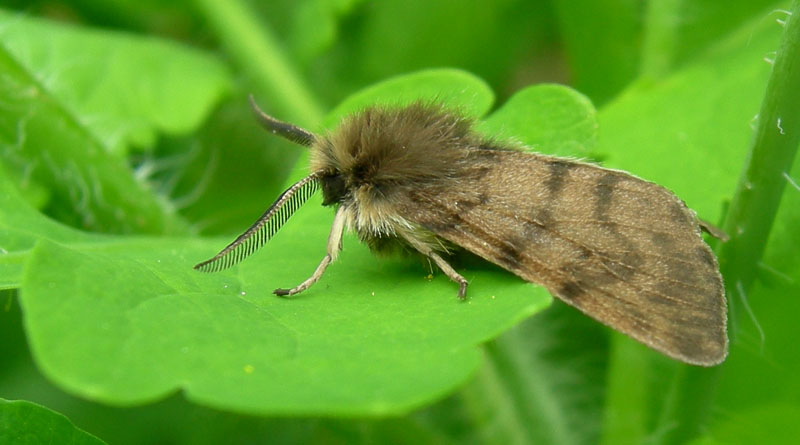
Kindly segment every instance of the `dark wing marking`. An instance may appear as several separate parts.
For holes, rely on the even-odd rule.
[[[320,187],[319,173],[314,173],[294,184],[281,194],[278,198],[252,226],[216,255],[210,259],[195,265],[194,269],[204,272],[215,272],[229,268],[253,253],[271,239],[296,210],[302,206]]]
[[[718,363],[727,355],[726,310],[723,284],[714,255],[702,239],[697,218],[676,196],[664,188],[622,172],[557,158],[520,152],[496,151],[490,156],[478,156],[464,168],[455,187],[437,185],[435,190],[423,190],[398,201],[398,210],[411,220],[440,236],[530,281],[545,286],[552,294],[596,319],[670,356],[692,364],[710,365]]]
[[[250,94],[249,99],[254,114],[260,124],[266,129],[272,133],[278,135],[295,143],[308,147],[312,145],[315,140],[314,134],[294,125],[280,121],[267,114],[260,109],[256,103],[254,97]]]

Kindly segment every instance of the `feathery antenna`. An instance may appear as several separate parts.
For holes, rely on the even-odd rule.
[[[315,139],[314,134],[294,125],[280,121],[270,116],[261,110],[255,101],[254,97],[250,94],[249,98],[250,104],[256,118],[263,127],[272,133],[278,135],[295,143],[308,147],[312,145]]]
[[[321,172],[314,172],[291,186],[281,194],[278,198],[253,225],[215,256],[194,266],[194,269],[204,272],[217,272],[228,268],[239,262],[253,253],[269,241],[294,212],[304,204],[320,187]]]

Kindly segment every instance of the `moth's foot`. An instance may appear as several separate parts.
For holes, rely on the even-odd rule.
[[[276,296],[284,297],[292,295],[291,290],[292,289],[286,289],[278,288],[273,291],[273,294],[278,295]]]
[[[466,280],[462,278],[463,281],[459,281],[459,288],[458,297],[460,301],[465,301],[466,299],[466,292],[467,286],[468,284]]]

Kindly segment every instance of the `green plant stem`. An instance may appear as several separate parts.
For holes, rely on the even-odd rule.
[[[196,5],[238,66],[254,79],[257,94],[264,97],[262,103],[269,103],[269,109],[279,111],[282,119],[307,127],[318,125],[323,115],[322,108],[313,94],[281,49],[276,39],[265,26],[256,19],[257,15],[241,0],[216,1],[212,0],[196,0]]]
[[[473,435],[480,438],[480,442],[488,443],[493,441],[508,443],[525,443],[530,436],[523,419],[516,408],[515,402],[509,395],[507,388],[507,382],[503,382],[503,377],[498,371],[488,352],[484,357],[484,361],[474,379],[459,391],[459,399],[464,411],[468,416],[474,431]],[[487,426],[486,419],[496,419]]]
[[[530,348],[519,327],[507,332],[497,339],[485,345],[486,360],[477,377],[461,394],[468,411],[472,412],[475,419],[495,418],[494,429],[486,439],[491,442],[516,443],[552,443],[565,444],[580,443],[581,439],[577,432],[571,430],[563,409],[556,395],[557,390],[549,382],[543,370],[547,364],[532,362],[529,354],[522,353]]]
[[[647,434],[646,427],[647,412],[641,408],[648,405],[648,388],[645,384],[652,376],[652,365],[649,354],[642,354],[641,345],[620,333],[613,333],[610,343],[611,347],[609,365],[607,374],[605,407],[603,418],[602,445],[613,445],[623,443],[641,443]]]
[[[761,107],[754,139],[723,227],[732,238],[719,249],[720,266],[726,285],[729,307],[734,306],[738,298],[745,298],[752,284],[770,232],[786,182],[785,173],[790,171],[800,140],[800,0],[792,2],[792,14],[788,16],[783,35]],[[676,374],[673,390],[665,405],[658,430],[667,431],[661,438],[662,443],[683,443],[699,434],[713,402],[715,389],[724,366],[711,369],[685,367]]]
[[[679,0],[660,0],[647,2],[645,17],[644,33],[641,54],[640,75],[646,77],[659,78],[669,72],[673,62],[676,33],[676,26],[678,22],[679,10],[683,2]]]
[[[719,366],[712,368],[693,367],[679,363],[673,376],[672,383],[662,405],[661,415],[657,422],[654,435],[657,442],[667,444],[684,444],[701,433],[706,425],[710,409],[713,403],[723,367]]]
[[[723,227],[732,238],[720,248],[720,264],[730,297],[739,294],[739,290],[748,291],[756,274],[757,265],[760,261],[787,181],[784,174],[790,171],[800,140],[800,1],[795,0],[792,5],[792,15],[787,17],[786,26],[758,117],[758,123],[754,139]]]

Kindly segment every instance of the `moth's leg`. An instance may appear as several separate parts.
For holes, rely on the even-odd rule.
[[[327,267],[331,263],[337,258],[338,254],[342,247],[342,237],[344,229],[345,214],[344,213],[344,206],[340,206],[335,215],[329,236],[327,246],[327,252],[312,275],[302,283],[290,289],[285,289],[279,288],[274,290],[274,294],[280,296],[290,296],[301,292],[307,289],[321,278]]]
[[[454,268],[426,244],[409,237],[404,239],[406,239],[412,247],[432,260],[442,271],[449,278],[453,281],[459,284],[458,298],[463,301],[466,297],[466,290],[468,283],[466,279],[453,269]]]
[[[702,230],[707,233],[711,236],[720,240],[723,242],[727,242],[729,239],[729,237],[721,228],[717,227],[709,222],[702,219],[697,219],[701,229]]]

